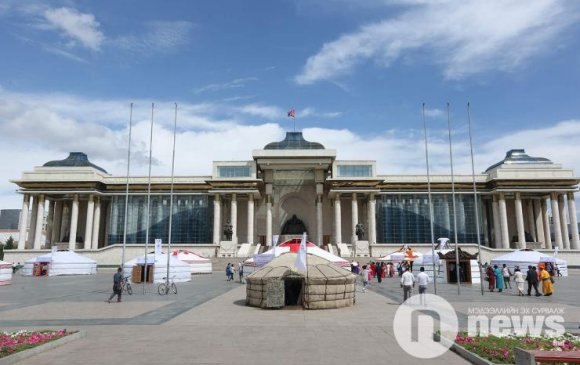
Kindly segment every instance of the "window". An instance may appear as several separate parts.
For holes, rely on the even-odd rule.
[[[250,166],[219,166],[217,167],[218,171],[218,177],[234,178],[237,177],[251,177],[251,171]]]
[[[337,167],[338,177],[372,177],[372,165],[338,165]]]

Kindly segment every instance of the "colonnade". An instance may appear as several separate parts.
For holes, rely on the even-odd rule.
[[[365,225],[367,239],[370,244],[376,243],[376,221],[375,217],[376,207],[375,193],[363,193],[367,201],[367,221]],[[335,219],[334,230],[335,244],[343,243],[342,236],[342,230],[341,193],[336,193],[334,197],[334,213]],[[350,240],[352,244],[356,243],[357,238],[356,229],[357,224],[360,223],[359,210],[359,202],[358,195],[361,193],[350,193],[351,201],[351,224],[352,232],[351,230]]]

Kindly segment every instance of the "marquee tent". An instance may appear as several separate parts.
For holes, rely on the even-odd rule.
[[[300,243],[301,239],[296,238],[285,242],[261,254],[255,256],[244,261],[244,269],[248,272],[255,270],[255,269],[263,266],[275,258],[285,253],[291,252],[295,253],[299,251]],[[334,255],[327,251],[320,248],[311,242],[307,242],[307,253],[327,260],[336,265],[344,268],[350,271],[350,262],[338,256]]]
[[[288,252],[277,257],[257,271],[246,277],[246,305],[264,308],[273,307],[282,307],[286,305],[300,305],[307,309],[328,309],[354,306],[355,294],[355,284],[356,276],[325,259],[311,254],[307,254],[307,273],[295,271],[294,266],[298,253]]]
[[[93,260],[72,251],[56,251],[33,258],[25,261],[22,271],[22,276],[41,276],[45,275],[49,276],[70,275],[92,275],[97,273],[97,263]]]
[[[153,253],[147,254],[147,260],[148,272],[153,272],[147,276],[152,275],[152,282],[157,283],[161,283],[165,282],[167,275],[167,256],[164,252],[157,255]],[[171,279],[175,282],[182,282],[191,281],[191,267],[186,263],[171,255],[170,256],[170,267],[169,274]],[[140,282],[137,278],[141,277],[141,281],[144,275],[140,274],[144,271],[145,260],[145,256],[140,256],[125,263],[124,268],[124,273],[131,273],[131,282]]]
[[[568,276],[567,260],[556,258],[552,256],[541,253],[541,252],[529,249],[522,249],[497,257],[491,260],[491,266],[496,265],[501,268],[505,264],[513,273],[515,266],[519,266],[520,270],[525,273],[527,270],[528,266],[538,266],[538,264],[542,262],[544,263],[549,262],[553,264],[555,263],[563,276]]]
[[[179,260],[184,262],[190,266],[192,274],[203,273],[212,273],[212,264],[211,260],[198,255],[190,251],[184,250],[174,250],[171,255]]]
[[[7,262],[1,261],[0,262],[0,286],[5,285],[11,284],[12,274],[12,264]]]
[[[403,246],[401,249],[386,256],[379,258],[380,261],[392,261],[396,262],[403,261],[414,261],[419,259],[424,255],[421,253],[413,250],[412,248]]]

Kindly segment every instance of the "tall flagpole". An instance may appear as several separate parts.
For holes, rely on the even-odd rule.
[[[429,210],[430,224],[431,246],[432,254],[432,265],[433,275],[434,289],[434,293],[437,294],[437,279],[438,275],[436,271],[434,245],[435,247],[433,220],[434,218],[431,191],[430,170],[429,163],[428,144],[427,127],[426,129],[425,111],[425,104],[423,101],[422,108],[422,115],[424,131],[425,152],[426,166],[427,177],[428,197]]]
[[[449,142],[450,162],[451,175],[452,193],[453,220],[454,226],[455,253],[456,259],[456,263],[455,269],[456,273],[457,289],[458,295],[460,295],[460,268],[459,264],[458,243],[457,221],[456,212],[455,190],[454,175],[453,163],[452,150],[451,127],[450,114],[450,105],[448,101],[447,104],[448,133]]]
[[[293,120],[293,131],[296,132],[295,123],[296,116],[296,112],[294,107],[292,107],[293,115],[292,114]]]
[[[172,238],[172,227],[173,205],[174,181],[175,152],[176,140],[177,111],[177,103],[175,103],[175,108],[173,142],[172,162],[171,177],[170,199],[169,210],[169,224],[168,235],[167,258],[167,267],[166,284],[169,288],[170,261],[170,257]]]
[[[123,236],[122,257],[121,268],[124,269],[126,248],[126,243],[128,222],[127,217],[128,219],[128,211],[129,189],[130,162],[131,152],[132,123],[133,103],[131,103],[130,106],[129,131],[128,138],[127,165],[126,187],[125,198],[124,224]]]
[[[143,293],[145,295],[145,287],[148,277],[148,261],[147,263],[148,256],[148,252],[150,216],[151,185],[151,178],[152,156],[153,127],[154,123],[154,103],[152,103],[151,112],[150,140],[149,151],[149,157],[148,180],[147,198],[146,223],[145,251],[144,268]]]
[[[470,110],[470,104],[468,101],[467,105],[468,121],[469,130],[470,150],[471,155],[472,175],[473,184],[474,202],[475,215],[476,227],[477,243],[478,253],[478,266],[480,274],[480,279],[481,295],[484,295],[484,289],[483,276],[481,262],[481,249],[480,251],[481,241],[480,232],[478,203],[476,182],[475,178],[474,159],[473,149],[472,134],[472,130]]]

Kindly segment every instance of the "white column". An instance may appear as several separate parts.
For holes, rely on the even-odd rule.
[[[483,234],[484,236],[484,243],[487,247],[491,247],[490,242],[489,234],[488,228],[489,230],[488,215],[488,202],[482,198],[483,199],[480,199],[481,212],[482,218],[481,218]]]
[[[544,248],[549,249],[553,248],[552,243],[550,225],[550,217],[548,213],[546,198],[545,200],[544,196],[541,200],[542,220],[543,220],[544,232],[544,237],[545,243]]]
[[[536,241],[544,243],[543,247],[546,247],[543,218],[541,205],[541,201],[537,199],[532,199],[531,203],[533,207],[533,212],[535,221],[536,231]]]
[[[232,226],[232,241],[236,243],[238,242],[237,231],[237,205],[236,194],[232,194],[231,203],[231,207],[230,211],[231,215],[230,218],[230,222]]]
[[[448,232],[450,237],[451,235],[451,220],[450,215],[449,200],[447,194],[443,195],[443,209],[444,227]]]
[[[317,210],[317,239],[318,243],[317,243],[320,247],[323,243],[323,224],[322,199],[322,195],[318,195],[317,198],[317,202],[316,206]]]
[[[272,246],[272,208],[271,195],[268,194],[266,198],[267,199],[266,204],[266,245],[268,246]]]
[[[531,235],[534,242],[538,242],[538,240],[536,234],[535,221],[534,216],[533,205],[533,201],[532,199],[528,199],[527,201],[526,199],[526,213],[528,229],[530,234]]]
[[[78,221],[79,201],[79,197],[75,193],[72,205],[71,218],[70,222],[69,245],[69,250],[76,250],[76,240]]]
[[[563,249],[562,233],[561,228],[559,209],[558,198],[556,193],[551,193],[552,215],[552,222],[554,229],[555,240],[554,245],[560,249]]]
[[[570,241],[568,231],[565,202],[566,198],[566,194],[560,194],[558,197],[559,207],[560,223],[561,225],[563,249],[570,249]]]
[[[52,230],[51,243],[60,243],[60,238],[62,219],[62,215],[63,205],[61,200],[57,200],[55,201],[54,212],[53,226]]]
[[[503,248],[502,234],[501,227],[499,209],[498,198],[498,194],[492,194],[492,212],[493,220],[494,242],[494,248]]]
[[[84,249],[90,249],[92,242],[93,225],[94,211],[94,199],[92,195],[89,195],[87,206],[85,230],[84,245]]]
[[[250,193],[248,197],[247,218],[247,240],[246,242],[251,244],[254,240],[254,199],[253,194]]]
[[[54,226],[54,213],[55,201],[53,200],[49,200],[48,209],[47,225],[46,230],[46,242],[52,244],[53,242],[52,237],[52,233]]]
[[[525,231],[523,213],[521,198],[520,193],[515,193],[515,207],[516,221],[518,240],[518,249],[526,249]]]
[[[214,216],[213,231],[213,242],[216,246],[220,243],[221,239],[220,240],[221,234],[221,211],[220,196],[221,195],[218,194],[214,195],[213,208],[214,206],[214,213],[213,211]]]
[[[28,219],[29,210],[30,196],[27,194],[23,194],[23,203],[20,218],[19,225],[20,223],[19,232],[18,249],[21,250],[25,249],[26,245],[26,239]]]
[[[369,244],[372,245],[376,243],[376,216],[375,218],[376,212],[376,204],[375,195],[371,193],[369,196],[369,222],[370,228],[368,237],[369,239]]]
[[[36,229],[37,216],[38,206],[38,202],[39,196],[32,195],[30,204],[32,205],[30,217],[30,223],[28,229],[28,237],[26,242],[26,248],[32,249],[34,244]]]
[[[356,226],[358,223],[358,205],[357,194],[353,192],[352,196],[351,209],[351,220],[352,224],[351,243],[355,244],[357,240],[356,231]]]
[[[43,240],[42,232],[44,216],[44,210],[45,200],[44,195],[39,195],[38,203],[35,233],[34,244],[34,249],[41,249],[42,244],[44,243]]]
[[[508,249],[510,248],[510,240],[508,226],[507,215],[506,202],[504,193],[499,193],[499,202],[500,224],[501,228],[502,244],[503,248]]]
[[[573,249],[580,249],[580,241],[578,229],[578,223],[577,221],[575,201],[573,192],[568,192],[568,206],[569,212],[570,226],[572,237],[570,248]]]
[[[93,250],[97,250],[98,249],[99,241],[100,225],[101,211],[101,200],[98,196],[95,203],[94,204],[94,216],[92,236],[92,240],[91,245]]]
[[[341,209],[340,194],[337,193],[335,199],[335,238],[336,244],[342,243],[341,230],[342,226],[341,219]]]

